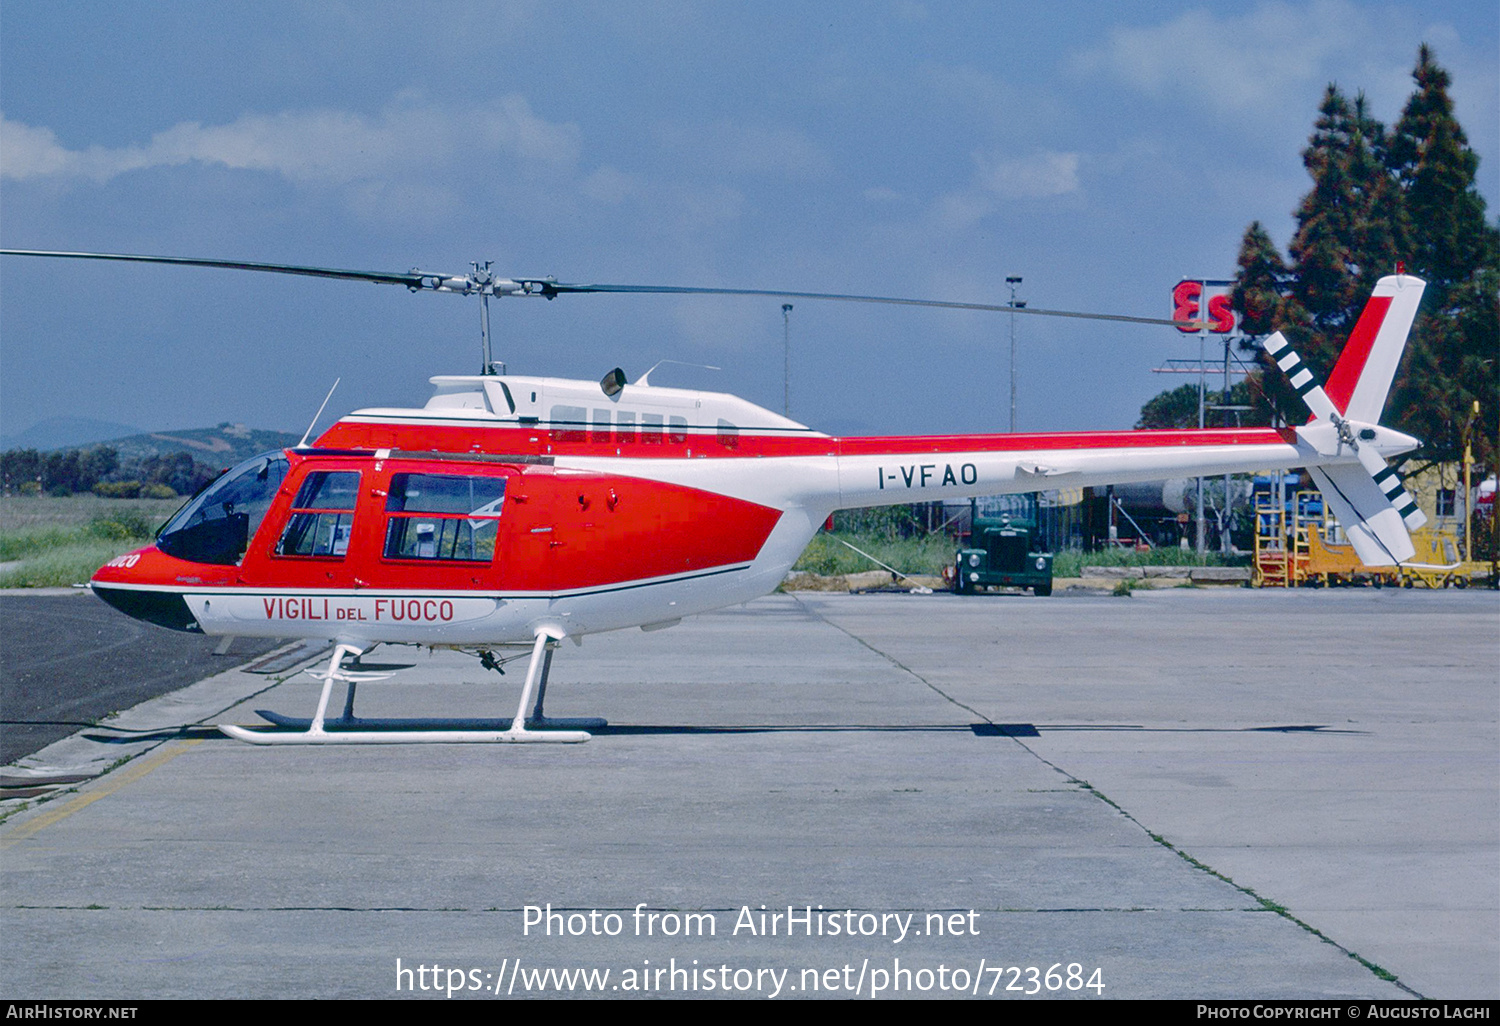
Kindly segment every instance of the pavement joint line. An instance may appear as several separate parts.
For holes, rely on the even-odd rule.
[[[1160,835],[1148,829],[1130,812],[1087,782],[1046,758],[1013,733],[1005,735],[1039,761],[1063,776],[1072,784],[1107,804],[1141,830],[1155,843],[1176,855],[1198,870],[1214,877],[1237,889],[1253,900],[1261,909],[1278,915],[1340,951],[1363,966],[1379,979],[1391,983],[1419,1000],[1426,1000],[1425,996],[1404,983],[1393,973],[1371,962],[1294,915],[1286,908],[1260,895],[1177,847]],[[947,694],[912,669],[845,628],[810,609],[813,616],[844,634],[916,679],[951,703],[970,712],[994,726],[994,720]],[[793,599],[803,606],[802,600],[793,594]]]
[[[165,749],[143,759],[138,757],[128,760],[133,765],[116,773],[106,771],[100,778],[107,778],[103,784],[78,795],[55,809],[38,815],[5,834],[0,840],[0,849],[7,849],[24,840],[28,839],[47,827],[118,791],[199,744],[200,740],[164,742]]]
[[[1000,726],[981,712],[959,701],[889,654],[868,643],[862,638],[841,626],[829,620],[821,614],[807,606],[798,595],[792,593],[793,600],[815,619],[835,629],[920,682],[948,702],[976,716],[992,726]]]
[[[1393,973],[1371,962],[1293,914],[1285,907],[1263,897],[1251,888],[1236,881],[1174,845],[1164,837],[1148,829],[1130,812],[1086,781],[1075,776],[1039,754],[1018,737],[1013,739],[1040,761],[1062,774],[1084,791],[1104,802],[1139,828],[1155,843],[1176,855],[1194,868],[1218,879],[1243,893],[1257,904],[1261,910],[1273,913],[1295,924],[1308,933],[1340,951],[1363,966],[1379,979],[1391,983],[1419,1000],[1427,1000],[1427,997],[1404,983]]]

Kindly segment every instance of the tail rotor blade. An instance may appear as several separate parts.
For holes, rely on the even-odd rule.
[[[1406,489],[1400,474],[1383,459],[1369,444],[1359,446],[1357,451],[1361,463],[1390,503],[1400,515],[1408,530],[1417,530],[1427,522],[1427,518]]]
[[[1311,371],[1304,363],[1281,332],[1277,331],[1265,339],[1262,344],[1266,351],[1283,371],[1317,420],[1337,420],[1338,412],[1332,401]]]

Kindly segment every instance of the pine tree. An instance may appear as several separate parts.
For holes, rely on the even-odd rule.
[[[1393,132],[1387,156],[1389,169],[1401,186],[1410,219],[1409,267],[1428,281],[1428,291],[1409,343],[1410,352],[1396,381],[1391,402],[1391,423],[1423,440],[1420,456],[1427,461],[1449,461],[1462,456],[1464,424],[1476,399],[1480,401],[1482,423],[1493,423],[1500,400],[1500,299],[1500,229],[1486,221],[1486,206],[1474,183],[1479,163],[1454,115],[1447,89],[1452,79],[1423,44],[1412,76],[1417,86]],[[1476,457],[1494,467],[1495,440],[1483,431],[1474,439]]]
[[[1394,129],[1387,159],[1389,168],[1399,179],[1413,224],[1412,248],[1407,258],[1409,266],[1439,291],[1438,306],[1444,305],[1446,290],[1468,279],[1473,271],[1485,262],[1486,236],[1493,236],[1495,230],[1485,222],[1485,203],[1475,184],[1479,160],[1453,114],[1453,106],[1447,90],[1451,80],[1447,72],[1435,63],[1431,50],[1423,44],[1412,76],[1417,86]]]
[[[1289,273],[1284,261],[1261,222],[1255,220],[1247,229],[1241,243],[1231,303],[1241,316],[1240,327],[1245,334],[1254,337],[1263,337],[1283,326],[1300,324],[1306,320],[1305,314],[1287,293]],[[1301,400],[1266,354],[1262,351],[1257,355],[1258,368],[1247,377],[1249,404],[1255,406],[1253,423],[1270,423],[1273,413],[1284,421],[1303,420]]]
[[[1237,262],[1237,272],[1231,298],[1234,309],[1241,314],[1240,326],[1246,335],[1265,336],[1274,331],[1282,321],[1286,302],[1285,289],[1288,277],[1287,267],[1263,225],[1258,220],[1251,223],[1243,237]]]
[[[1500,410],[1500,224],[1487,221],[1486,206],[1474,183],[1479,163],[1455,117],[1447,90],[1451,79],[1424,44],[1412,75],[1417,85],[1392,133],[1369,115],[1362,95],[1351,104],[1334,84],[1327,88],[1303,159],[1313,184],[1296,211],[1297,231],[1288,249],[1292,266],[1286,267],[1259,221],[1250,225],[1242,241],[1233,301],[1248,335],[1283,330],[1315,373],[1326,380],[1376,281],[1401,262],[1429,282],[1386,413],[1385,422],[1422,440],[1418,464],[1459,459],[1474,400],[1481,402],[1480,425],[1493,425]],[[1258,382],[1284,419],[1303,421],[1307,412],[1280,374],[1265,365]],[[1498,455],[1491,428],[1474,434],[1475,458],[1494,469]]]
[[[1313,133],[1303,157],[1314,184],[1297,211],[1298,230],[1288,248],[1292,261],[1292,294],[1304,315],[1299,342],[1301,355],[1320,376],[1326,377],[1378,277],[1393,272],[1407,241],[1407,221],[1401,192],[1380,158],[1390,148],[1384,127],[1369,114],[1362,93],[1351,105],[1335,85],[1328,86]]]

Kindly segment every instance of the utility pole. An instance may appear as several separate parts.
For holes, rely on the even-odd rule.
[[[784,415],[790,419],[789,385],[790,377],[789,313],[794,309],[792,304],[788,303],[782,305],[781,309],[783,313],[784,325]]]
[[[1017,385],[1016,378],[1016,338],[1014,309],[1026,307],[1025,301],[1019,303],[1016,298],[1016,288],[1024,280],[1019,276],[1007,276],[1005,280],[1010,290],[1009,306],[1013,309],[1010,315],[1010,411],[1009,432],[1016,433],[1016,423]]]
[[[1200,341],[1199,358],[1199,369],[1200,375],[1198,401],[1198,426],[1201,431],[1206,425],[1205,417],[1206,409],[1206,374],[1205,347],[1207,334],[1206,325],[1199,328],[1197,333]],[[1196,480],[1196,539],[1195,550],[1200,562],[1205,553],[1204,478],[1200,475]]]
[[[1231,475],[1227,473],[1223,476],[1224,497],[1219,516],[1220,522],[1220,552],[1226,557],[1230,556],[1232,548],[1231,517],[1233,506],[1231,491]],[[1219,403],[1223,410],[1223,427],[1230,428],[1230,387],[1231,335],[1224,335],[1224,364],[1223,387]]]

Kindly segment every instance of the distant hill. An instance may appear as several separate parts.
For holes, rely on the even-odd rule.
[[[300,440],[298,435],[285,432],[249,428],[242,424],[222,423],[214,427],[151,432],[144,432],[135,427],[79,418],[53,418],[16,435],[0,439],[0,450],[35,449],[42,452],[103,445],[115,448],[121,463],[137,462],[157,456],[186,451],[200,465],[216,469],[228,467],[263,452],[294,446]]]
[[[80,417],[54,417],[40,422],[17,434],[0,437],[0,450],[33,449],[43,452],[88,446],[139,433],[141,429],[137,426]]]
[[[122,462],[146,459],[153,456],[187,451],[200,465],[226,468],[263,452],[291,447],[299,443],[299,436],[285,432],[249,428],[242,424],[231,424],[226,422],[215,427],[143,433],[112,439],[104,443],[116,449]]]

